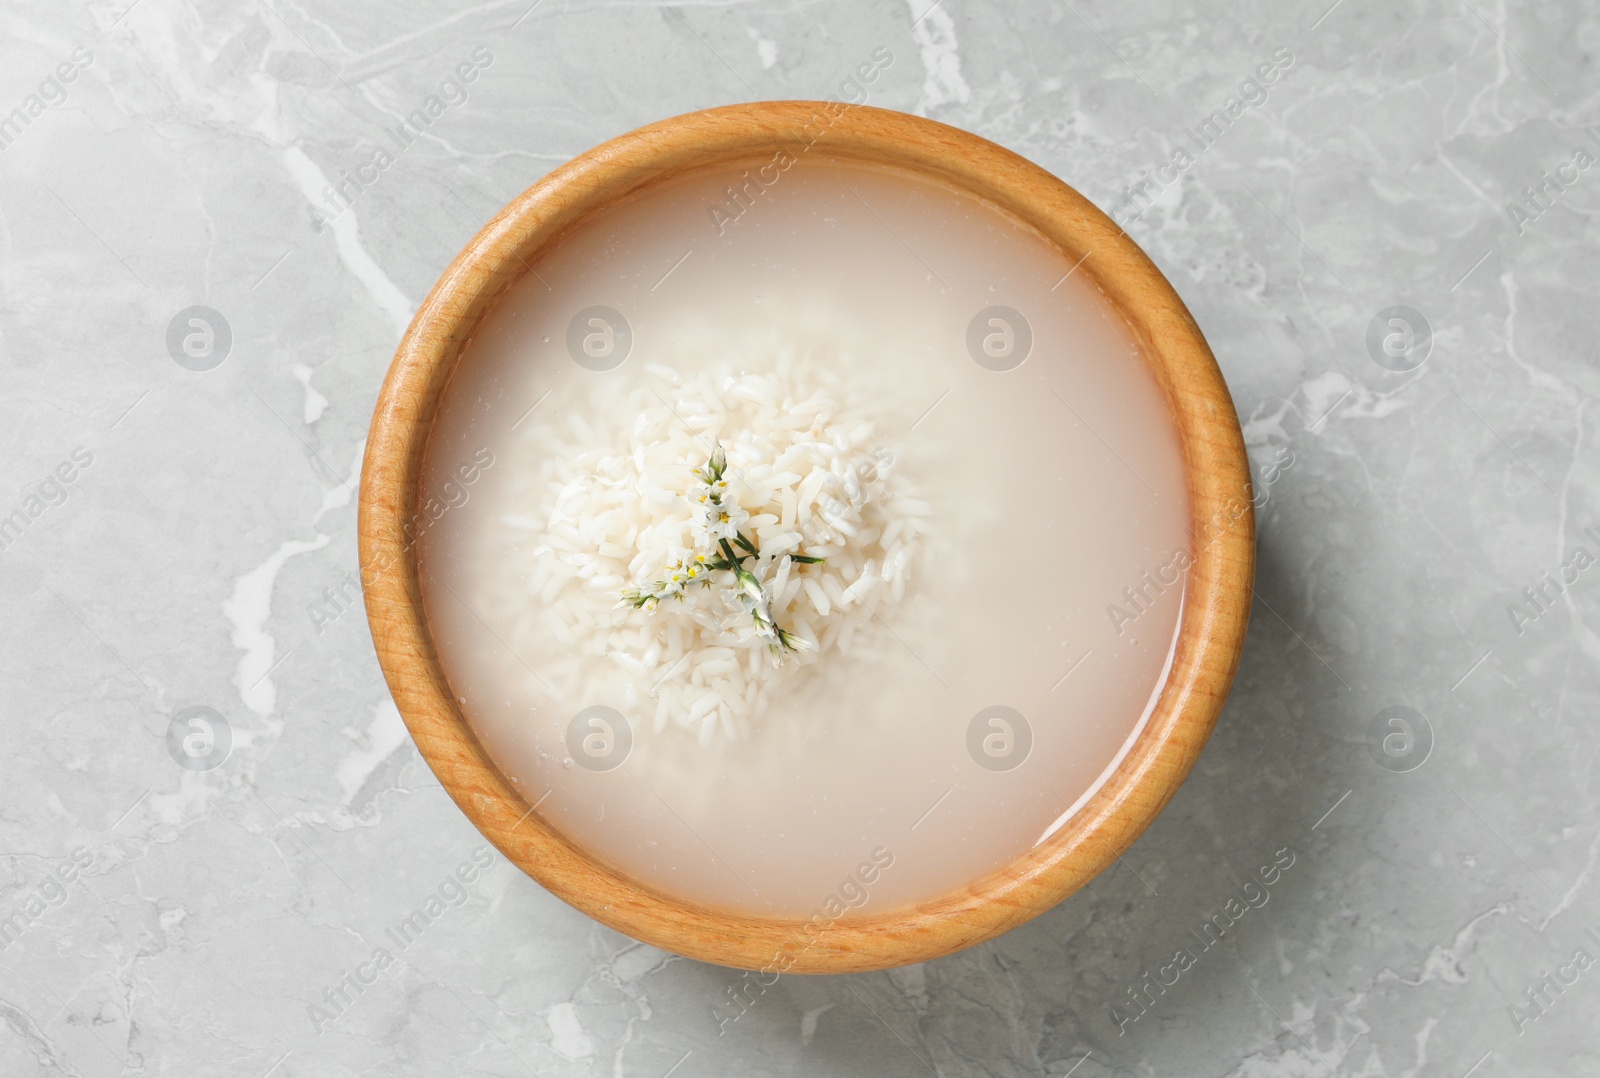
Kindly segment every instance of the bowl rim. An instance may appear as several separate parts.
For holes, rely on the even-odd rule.
[[[619,136],[557,168],[512,200],[457,255],[420,306],[401,341],[376,403],[364,457],[359,496],[358,537],[362,585],[374,645],[389,688],[422,756],[469,820],[514,864],[568,904],[622,933],[677,954],[736,968],[776,973],[869,971],[926,960],[990,939],[1052,908],[1116,860],[1166,805],[1194,764],[1219,715],[1242,649],[1253,592],[1255,530],[1249,467],[1237,414],[1217,364],[1196,322],[1162,273],[1123,230],[1079,193],[1043,168],[981,137],[925,118],[838,101],[771,101],[727,106],[672,117]],[[460,711],[435,653],[424,613],[415,555],[416,536],[427,524],[419,493],[424,452],[440,392],[482,318],[538,252],[578,220],[655,181],[703,166],[802,155],[818,145],[832,158],[893,165],[954,186],[1022,219],[1093,276],[1138,340],[1172,410],[1182,449],[1190,506],[1190,569],[1175,652],[1165,686],[1141,733],[1097,791],[1055,834],[1017,859],[962,888],[914,905],[837,920],[758,917],[698,906],[630,880],[550,828],[492,762]]]

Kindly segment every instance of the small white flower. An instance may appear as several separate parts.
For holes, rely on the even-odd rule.
[[[730,499],[723,499],[721,503],[707,502],[705,509],[705,525],[706,534],[713,544],[720,540],[734,540],[749,519],[749,514]]]
[[[759,578],[742,563],[747,560],[759,570],[763,564],[754,541],[742,533],[751,517],[727,492],[726,458],[719,443],[704,468],[694,470],[700,485],[688,495],[704,512],[696,531],[698,551],[678,550],[674,561],[665,568],[662,580],[622,590],[622,604],[650,611],[668,596],[684,600],[688,588],[694,585],[710,586],[713,573],[731,572],[734,586],[717,590],[722,602],[739,608],[750,618],[755,637],[767,644],[775,664],[781,664],[784,653],[810,650],[811,644],[778,626],[771,613],[772,598]],[[797,561],[816,563],[823,559],[796,557]]]

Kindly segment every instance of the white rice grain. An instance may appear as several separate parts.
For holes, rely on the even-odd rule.
[[[517,504],[499,520],[510,569],[519,583],[500,600],[527,604],[508,646],[518,653],[533,639],[554,640],[565,650],[540,671],[576,695],[609,685],[608,698],[649,714],[652,729],[683,728],[703,741],[747,735],[765,713],[768,695],[785,680],[883,633],[872,613],[906,596],[918,538],[934,508],[885,467],[871,416],[836,390],[805,384],[798,372],[804,357],[779,358],[772,375],[735,375],[733,365],[688,377],[660,362],[642,364],[651,380],[624,397],[595,397],[592,408],[567,407],[559,419],[524,426],[518,449],[531,464]],[[766,589],[772,620],[811,648],[774,655],[732,590],[732,573],[713,571],[708,587],[692,582],[683,596],[643,610],[618,603],[623,589],[659,581],[672,563],[703,544],[704,506],[692,497],[712,446],[719,440],[727,454],[728,497],[748,515],[740,532],[760,546],[761,556],[742,561]],[[822,562],[794,562],[799,554]]]

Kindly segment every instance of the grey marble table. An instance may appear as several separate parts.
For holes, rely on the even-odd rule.
[[[1593,722],[1600,699],[1600,376],[1597,372],[1600,18],[1579,3],[1329,3],[803,2],[377,4],[9,0],[0,37],[0,641],[0,1074],[31,1075],[896,1075],[1565,1076],[1600,1074],[1600,793]],[[960,955],[882,974],[780,980],[734,1024],[714,1017],[738,975],[639,946],[575,913],[494,854],[458,903],[447,879],[484,845],[417,756],[382,682],[355,591],[355,481],[375,392],[407,318],[450,258],[505,200],[572,155],[647,121],[734,100],[830,96],[919,113],[978,132],[1042,163],[1117,216],[1173,280],[1211,340],[1236,396],[1263,491],[1258,594],[1241,674],[1215,736],[1185,788],[1116,869],[1032,924]],[[407,911],[439,895],[445,911],[368,986],[349,980]],[[169,728],[192,707],[231,743],[170,752]],[[433,94],[441,103],[420,139],[389,133]],[[1278,854],[1291,862],[1262,899],[1241,882]],[[870,91],[846,79],[877,48],[894,59]],[[1202,951],[1197,926],[1232,909],[1226,938]]]

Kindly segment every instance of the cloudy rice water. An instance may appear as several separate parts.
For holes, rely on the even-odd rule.
[[[980,202],[905,174],[827,161],[816,151],[759,183],[743,168],[712,170],[646,190],[592,218],[544,253],[480,326],[444,396],[428,450],[423,489],[437,507],[418,536],[426,608],[449,683],[490,755],[549,823],[617,869],[657,889],[720,908],[771,915],[876,914],[959,888],[1006,864],[1058,827],[1108,775],[1142,725],[1167,673],[1182,601],[1183,580],[1149,576],[1188,544],[1182,468],[1170,415],[1136,344],[1087,274],[1027,228]]]

